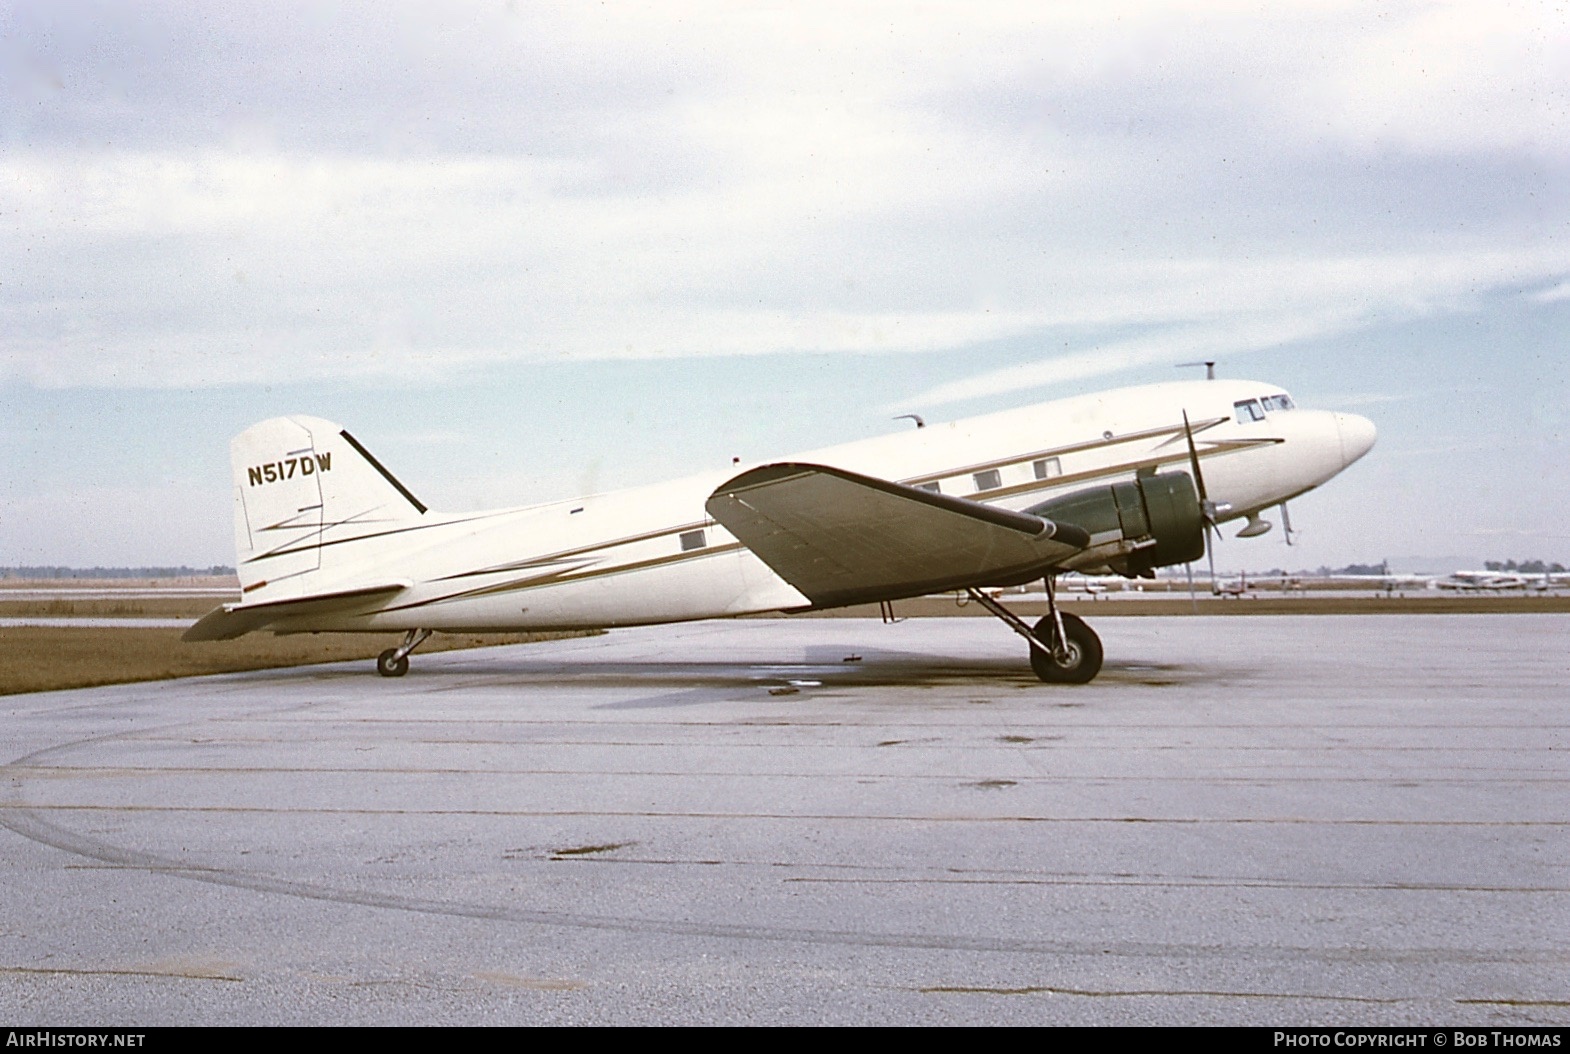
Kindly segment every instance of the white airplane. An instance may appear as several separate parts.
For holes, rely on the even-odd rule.
[[[1526,574],[1511,572],[1458,570],[1445,577],[1433,579],[1432,585],[1436,589],[1468,592],[1485,591],[1496,592],[1533,589],[1544,590],[1551,587],[1550,576],[1542,574]]]
[[[1369,588],[1391,592],[1398,590],[1434,588],[1436,584],[1436,576],[1419,574],[1387,573],[1378,574],[1331,574],[1321,577],[1316,577],[1316,581],[1332,586],[1354,588]]]
[[[240,600],[208,613],[185,634],[186,641],[223,640],[264,628],[277,633],[406,631],[403,643],[382,653],[376,665],[383,676],[403,676],[410,653],[434,631],[473,632],[616,627],[836,607],[962,590],[1028,640],[1032,667],[1044,682],[1087,683],[1103,664],[1100,639],[1079,619],[1060,610],[1052,596],[1057,574],[1072,571],[1152,578],[1155,568],[1198,559],[1217,522],[1258,515],[1331,479],[1372,448],[1376,428],[1358,415],[1298,409],[1280,387],[1229,380],[1167,383],[1076,397],[895,434],[670,482],[532,506],[456,514],[433,513],[343,428],[319,418],[298,416],[261,421],[231,443]],[[1032,628],[982,590],[1045,580],[1050,613]]]
[[[1226,581],[1212,580],[1211,591],[1213,595],[1223,597],[1243,597],[1248,595],[1249,585],[1247,581],[1246,572],[1241,572],[1236,580]]]
[[[1433,576],[1411,573],[1406,574],[1390,573],[1379,577],[1380,587],[1389,592],[1408,589],[1424,589],[1431,588],[1434,584],[1435,580]]]
[[[1059,594],[1084,594],[1096,598],[1114,590],[1123,590],[1124,579],[1114,575],[1087,575],[1076,572],[1071,572],[1057,579],[1055,592]]]

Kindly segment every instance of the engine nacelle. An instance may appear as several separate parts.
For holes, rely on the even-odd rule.
[[[1134,481],[1094,487],[1064,495],[1029,508],[1028,512],[1057,523],[1078,525],[1091,535],[1091,544],[1083,557],[1070,562],[1080,570],[1102,565],[1128,577],[1153,577],[1153,568],[1192,561],[1204,555],[1205,545],[1203,513],[1197,491],[1188,472],[1174,471],[1139,477]]]

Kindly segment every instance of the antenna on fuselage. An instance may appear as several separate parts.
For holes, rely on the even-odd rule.
[[[1206,380],[1214,380],[1216,360],[1203,360],[1177,364],[1175,368],[1180,368],[1204,366],[1206,370]]]
[[[916,428],[920,429],[926,426],[923,417],[917,414],[912,413],[908,414],[897,415],[893,420],[908,419],[915,421]]]

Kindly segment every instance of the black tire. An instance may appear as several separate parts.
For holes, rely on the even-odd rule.
[[[1069,654],[1064,662],[1034,647],[1030,649],[1031,665],[1037,677],[1043,682],[1059,684],[1087,684],[1096,677],[1103,665],[1103,648],[1099,637],[1083,620],[1072,614],[1060,613]],[[1056,636],[1054,621],[1050,615],[1040,620],[1033,629],[1033,635],[1055,652]]]
[[[408,672],[409,664],[408,656],[398,657],[396,649],[387,649],[377,657],[377,672],[384,677],[402,677]]]

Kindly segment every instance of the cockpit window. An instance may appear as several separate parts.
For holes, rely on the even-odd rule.
[[[1294,408],[1294,403],[1288,395],[1283,393],[1264,397],[1261,401],[1263,408],[1267,413],[1277,411],[1286,411]]]
[[[1261,408],[1258,400],[1251,399],[1235,402],[1234,406],[1237,424],[1245,424],[1264,420],[1264,412]]]

